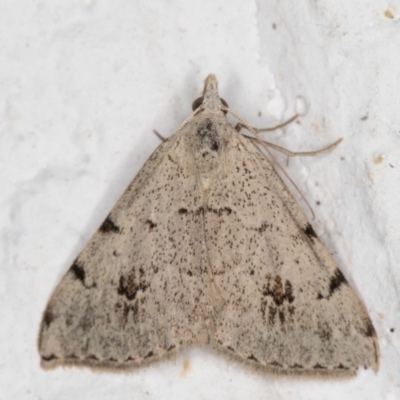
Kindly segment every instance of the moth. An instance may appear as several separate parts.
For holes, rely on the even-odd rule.
[[[230,359],[266,372],[285,374],[353,375],[360,366],[378,371],[379,347],[375,330],[366,310],[325,248],[286,186],[256,144],[236,130],[226,119],[227,104],[219,97],[215,75],[209,75],[205,81],[203,96],[194,103],[195,112],[174,135],[161,143],[139,172],[98,230],[62,279],[50,299],[41,322],[38,343],[42,367],[50,368],[62,365],[81,365],[95,368],[122,369],[139,367],[176,355],[183,347],[208,345]]]

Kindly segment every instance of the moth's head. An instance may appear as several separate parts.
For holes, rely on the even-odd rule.
[[[195,100],[192,105],[193,112],[201,106],[203,106],[203,109],[208,111],[215,112],[221,112],[221,106],[229,107],[225,100],[221,99],[218,92],[218,83],[215,75],[211,74],[206,78],[204,86],[203,95]],[[226,110],[222,110],[225,114],[226,114]]]

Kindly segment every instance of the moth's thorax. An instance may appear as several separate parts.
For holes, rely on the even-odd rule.
[[[213,112],[204,111],[194,118],[187,134],[186,139],[191,151],[195,167],[200,178],[204,190],[207,190],[215,176],[221,167],[221,158],[223,158],[227,146],[229,142],[228,136],[230,126],[222,110],[219,115]]]

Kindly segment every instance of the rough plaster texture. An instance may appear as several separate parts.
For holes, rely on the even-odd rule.
[[[0,17],[0,319],[0,399],[209,399],[284,399],[396,399],[400,397],[400,267],[400,92],[398,88],[400,77],[400,5],[377,0],[269,1],[113,1],[2,1]],[[379,336],[382,355],[379,373],[361,369],[356,378],[344,381],[305,379],[260,375],[224,360],[207,349],[191,349],[172,361],[127,374],[96,373],[83,369],[60,369],[50,372],[40,370],[36,342],[41,316],[51,292],[149,155],[159,143],[152,128],[168,137],[190,113],[192,101],[198,96],[205,76],[212,71],[219,78],[221,94],[231,108],[255,126],[271,125],[294,114],[298,97],[302,97],[309,108],[298,124],[268,135],[270,141],[294,150],[316,149],[341,137],[345,139],[335,152],[317,157],[291,159],[287,170],[315,211],[314,227],[343,272],[366,305]]]

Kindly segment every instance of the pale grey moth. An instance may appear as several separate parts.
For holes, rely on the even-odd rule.
[[[79,365],[113,369],[138,367],[176,355],[178,351],[189,346],[208,345],[232,359],[264,371],[278,373],[353,375],[360,366],[378,369],[379,349],[376,333],[366,310],[322,244],[286,186],[257,146],[232,127],[225,115],[227,109],[218,95],[216,76],[209,75],[205,82],[203,95],[193,106],[198,108],[178,132],[162,143],[144,165],[86,247],[76,259],[55,290],[43,315],[38,342],[42,368],[49,368],[61,365]]]

